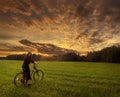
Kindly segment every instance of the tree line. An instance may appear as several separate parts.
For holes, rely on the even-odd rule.
[[[103,49],[100,51],[92,52],[88,53],[87,57],[86,58],[87,61],[98,62],[109,62],[116,63],[120,63],[120,47],[112,46],[113,47],[108,47]]]
[[[69,52],[61,55],[45,56],[44,56],[37,54],[33,54],[33,59],[37,61],[41,61],[40,60],[44,61],[48,60],[46,61],[82,61],[97,62],[109,62],[116,63],[120,63],[120,47],[112,46],[113,47],[108,47],[103,49],[99,51],[90,52],[86,55],[88,56],[81,56],[77,53],[73,52]],[[25,54],[12,54],[14,55],[9,55],[4,59],[15,60],[23,60],[25,56]]]

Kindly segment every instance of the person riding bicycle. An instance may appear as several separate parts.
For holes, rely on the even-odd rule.
[[[35,63],[32,57],[32,53],[30,52],[28,52],[24,59],[24,61],[22,67],[24,73],[22,78],[21,81],[22,82],[24,83],[25,76],[27,78],[27,82],[28,86],[32,84],[30,84],[31,79],[30,72],[30,68],[29,67],[30,63],[33,63],[34,65],[34,69],[35,67]]]

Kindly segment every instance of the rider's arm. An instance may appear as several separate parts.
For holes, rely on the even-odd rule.
[[[34,67],[32,68],[36,68],[35,65],[35,60],[34,62],[33,58],[31,58],[31,62],[33,63]]]

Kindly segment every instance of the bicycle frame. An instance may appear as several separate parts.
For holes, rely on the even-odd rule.
[[[26,75],[25,72],[20,72],[16,74],[14,78],[14,84],[15,84],[15,86],[20,86],[21,85],[21,82],[22,82],[22,83],[24,86],[27,84],[27,82],[28,81],[26,77]],[[30,71],[30,75],[32,79],[35,81],[37,81],[37,80],[42,80],[44,78],[44,72],[42,70],[36,68],[36,66]],[[24,82],[21,81],[21,78],[24,77],[24,79],[23,80]],[[42,76],[39,76],[39,74]],[[37,76],[37,79],[36,79]],[[36,64],[35,64],[36,65]],[[25,75],[24,74],[25,74]],[[23,76],[24,75],[24,76]],[[38,79],[39,78],[39,79]]]
[[[33,74],[37,69],[34,68],[31,72],[30,74],[31,78]]]
[[[32,77],[32,76],[34,73],[35,72],[39,69],[36,68],[36,64],[37,64],[39,63],[35,63],[35,68],[32,69],[30,73],[31,79]]]

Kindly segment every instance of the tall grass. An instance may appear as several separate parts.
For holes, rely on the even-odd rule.
[[[15,87],[13,83],[13,79],[16,73],[22,71],[21,67],[22,61],[18,61],[0,60],[0,97],[120,97],[120,64],[106,63],[101,63],[73,62],[39,62],[39,64],[37,66],[38,68],[43,70],[45,74],[45,77],[43,81],[37,82],[30,87],[23,87],[19,88]],[[32,65],[31,63],[31,67],[32,69]]]

